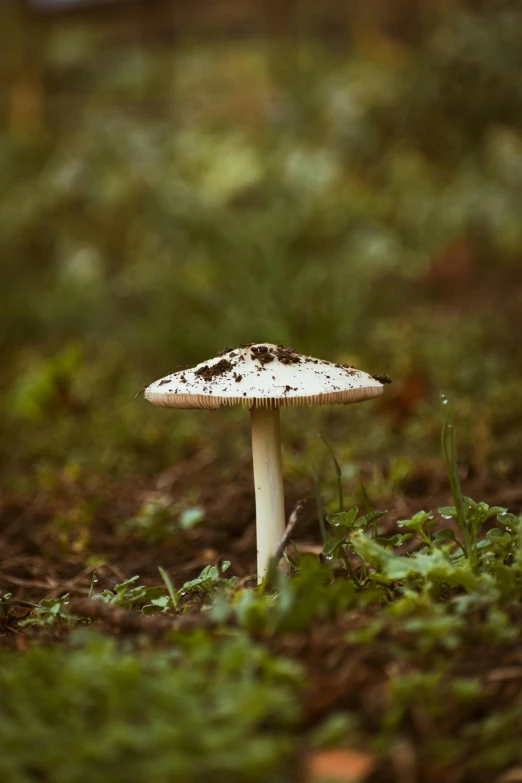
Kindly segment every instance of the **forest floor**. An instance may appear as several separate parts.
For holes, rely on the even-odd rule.
[[[463,493],[486,501],[481,537],[495,555],[466,575],[456,560],[427,564],[423,573],[395,572],[386,561],[387,548],[366,554],[368,572],[363,576],[362,558],[349,548],[345,552],[357,574],[356,588],[340,557],[329,562],[323,553],[313,482],[303,482],[289,489],[286,500],[289,512],[300,498],[306,500],[293,540],[293,579],[284,586],[273,577],[271,587],[254,588],[255,546],[254,503],[250,466],[245,463],[231,482],[223,478],[212,454],[202,451],[154,480],[154,493],[146,486],[104,487],[100,512],[78,552],[66,547],[44,493],[27,505],[7,501],[2,510],[0,585],[5,589],[0,647],[23,654],[27,687],[36,693],[28,739],[41,742],[44,719],[82,755],[98,733],[88,712],[98,698],[105,733],[116,723],[121,730],[141,731],[154,748],[157,718],[179,720],[179,704],[157,705],[157,694],[147,694],[150,726],[142,726],[128,694],[118,694],[117,656],[155,657],[173,649],[185,650],[187,658],[173,663],[183,671],[194,665],[208,684],[184,695],[200,705],[202,722],[208,709],[208,734],[224,745],[214,756],[205,745],[185,746],[186,738],[171,737],[179,755],[167,753],[159,744],[158,780],[194,780],[199,773],[213,780],[380,781],[498,781],[513,783],[521,779],[522,663],[520,576],[514,571],[520,549],[515,526],[502,526],[512,537],[500,554],[486,531],[506,517],[502,507],[519,514],[522,508],[522,483],[500,483],[483,475],[464,481]],[[198,504],[204,511],[205,521],[148,539],[122,525],[167,484],[171,495],[198,485]],[[223,647],[243,637],[253,646],[235,661],[220,686],[233,692],[251,666],[267,701],[254,718],[248,718],[244,744],[231,743],[222,723],[241,721],[245,705],[241,697],[222,714],[222,693],[206,693]],[[429,477],[413,474],[388,505],[389,512],[379,520],[378,542],[403,532],[396,521],[418,519],[418,512],[452,505],[447,476],[440,470]],[[107,692],[101,697],[67,671],[76,656],[86,656],[92,667],[107,667],[108,650],[96,648],[86,629],[117,641],[113,670],[102,674]],[[49,780],[65,763],[55,747],[52,761],[41,754],[36,761],[12,751],[3,765],[18,772],[15,781]],[[297,670],[282,675],[277,691],[291,701],[297,712],[281,722],[273,717],[272,677],[259,662],[258,645],[274,660],[297,663]],[[5,741],[30,718],[13,708],[13,683],[0,677],[4,708],[0,709],[0,733]],[[456,521],[444,522],[436,512],[427,549],[422,540],[399,542],[402,561],[443,552],[433,534],[450,523],[459,535]],[[83,768],[91,772],[111,768],[122,749],[101,748]],[[31,655],[43,647],[59,655],[69,692],[61,694],[61,669],[49,670],[49,663]],[[71,720],[71,699],[82,713],[82,743],[67,723]],[[268,755],[261,764],[251,745],[264,736]],[[157,568],[164,568],[175,586],[175,606]],[[136,769],[149,769],[140,749],[134,747]],[[194,647],[210,650],[213,661],[199,659]],[[108,780],[122,781],[121,771],[108,771]],[[226,561],[231,564],[223,575],[215,566]],[[75,488],[63,502],[76,504]],[[120,704],[111,717],[111,698]]]

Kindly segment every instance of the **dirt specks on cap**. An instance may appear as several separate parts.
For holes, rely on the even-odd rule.
[[[387,375],[385,374],[381,374],[383,375],[372,375],[371,377],[379,382],[384,385],[392,383],[392,379]]]
[[[257,346],[253,346],[251,350],[252,354],[261,364],[263,366],[268,363],[273,361],[275,358],[274,354],[269,350],[268,346],[264,345],[259,345]]]
[[[285,347],[279,344],[276,348],[276,355],[278,360],[283,364],[289,364],[300,363],[301,359],[300,355],[294,351],[294,349],[290,347]]]
[[[209,382],[231,370],[234,366],[228,359],[222,359],[213,366],[204,365],[194,372],[195,375],[204,379],[204,380]]]
[[[218,356],[223,356],[230,353],[234,350],[233,348],[225,347],[225,348],[221,350],[218,354]]]

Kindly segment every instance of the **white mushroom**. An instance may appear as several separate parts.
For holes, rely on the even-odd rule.
[[[248,345],[235,349],[227,349],[218,356],[193,368],[176,372],[149,385],[145,390],[145,398],[157,406],[191,409],[211,409],[239,404],[250,409],[256,506],[258,580],[261,581],[284,533],[285,521],[279,411],[280,407],[325,405],[335,403],[348,404],[373,398],[382,394],[383,386],[389,379],[375,377],[349,366],[329,362],[298,354],[291,348],[266,343]]]

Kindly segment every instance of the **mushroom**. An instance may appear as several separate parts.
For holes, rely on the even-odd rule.
[[[294,406],[321,406],[335,403],[348,404],[373,398],[382,394],[383,384],[390,381],[387,377],[375,377],[349,366],[329,362],[302,355],[289,348],[268,343],[248,344],[236,349],[226,349],[218,356],[191,369],[178,371],[145,387],[145,398],[155,405],[185,409],[216,409],[222,406],[242,405],[250,409],[256,510],[258,580],[261,581],[284,533],[285,521],[280,430],[280,408]]]

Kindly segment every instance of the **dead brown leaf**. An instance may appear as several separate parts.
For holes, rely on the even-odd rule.
[[[375,767],[376,761],[375,757],[369,754],[354,750],[342,749],[329,749],[316,752],[308,758],[306,778],[306,783],[359,783],[366,780]]]

